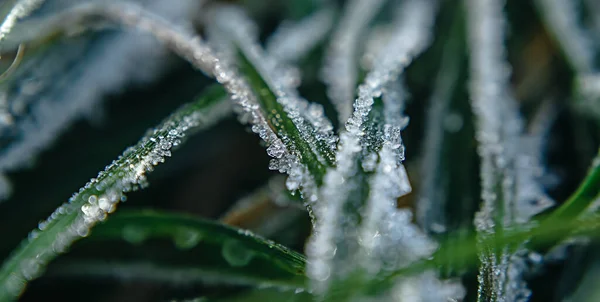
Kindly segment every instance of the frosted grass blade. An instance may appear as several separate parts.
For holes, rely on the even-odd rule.
[[[275,57],[277,61],[284,63],[293,63],[298,61],[317,45],[323,42],[330,30],[333,24],[334,14],[334,10],[328,7],[320,10],[305,18],[295,23],[284,21],[268,39],[266,47],[266,52]]]
[[[240,68],[257,97],[257,110],[261,112],[281,143],[270,145],[267,149],[268,154],[275,158],[270,163],[270,169],[289,174],[286,184],[290,192],[300,189],[304,201],[309,209],[317,199],[316,188],[321,184],[326,168],[335,165],[334,149],[337,138],[333,133],[333,127],[324,114],[322,106],[307,102],[298,95],[296,88],[300,80],[294,70],[287,67],[270,56],[257,44],[257,35],[254,24],[239,10],[233,7],[221,7],[216,9],[214,23],[217,31],[224,33],[231,41],[224,43],[233,43],[230,53],[238,50],[237,56]]]
[[[108,214],[114,212],[119,202],[125,200],[124,193],[147,186],[146,174],[152,171],[156,165],[164,162],[166,157],[170,157],[172,148],[181,144],[183,137],[193,131],[208,127],[230,112],[229,103],[220,101],[226,97],[222,87],[212,87],[198,100],[178,110],[157,127],[150,130],[136,145],[125,150],[122,155],[72,196],[69,201],[58,208],[47,220],[40,222],[38,228],[31,233],[3,264],[0,270],[0,301],[9,301],[16,298],[24,289],[26,283],[42,274],[46,265],[61,253],[65,252],[73,242],[88,235],[92,227],[106,218]]]
[[[360,42],[363,37],[369,24],[384,4],[386,0],[373,0],[369,1],[354,0],[347,2],[338,25],[334,31],[332,39],[326,57],[326,62],[322,72],[324,81],[328,87],[328,95],[338,112],[339,123],[342,124],[352,115],[352,102],[355,98],[355,88],[358,82],[358,74],[359,68],[358,63],[360,46]]]

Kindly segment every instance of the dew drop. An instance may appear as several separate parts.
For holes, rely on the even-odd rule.
[[[178,231],[174,234],[173,241],[176,247],[183,250],[187,250],[195,247],[202,239],[202,234],[194,230],[186,228],[182,228],[182,229]]]
[[[132,244],[140,244],[147,239],[148,235],[148,233],[143,228],[136,226],[125,226],[122,232],[122,236],[124,240]]]
[[[252,251],[245,248],[239,241],[235,240],[229,240],[224,243],[222,250],[222,254],[225,259],[231,266],[238,267],[244,266],[248,264],[254,256]]]

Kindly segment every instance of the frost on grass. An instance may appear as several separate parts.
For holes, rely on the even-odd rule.
[[[320,184],[323,172],[326,167],[332,166],[335,160],[334,151],[337,138],[333,133],[333,128],[329,120],[325,116],[321,105],[310,103],[299,96],[296,89],[300,82],[298,71],[287,66],[263,50],[257,43],[257,37],[256,26],[237,8],[224,6],[216,9],[214,15],[215,31],[220,31],[233,41],[220,41],[222,47],[233,56],[236,48],[241,52],[239,62],[246,69],[245,74],[253,89],[260,97],[255,108],[267,118],[275,131],[277,139],[276,143],[268,143],[267,152],[272,158],[269,168],[289,175],[286,184],[290,191],[300,190],[306,203],[310,207],[317,199],[316,187]]]
[[[0,188],[0,199],[8,197],[10,187],[3,174],[26,166],[76,120],[86,117],[95,121],[101,120],[100,107],[107,94],[119,92],[130,85],[151,82],[164,68],[167,51],[151,36],[129,31],[124,32],[120,31],[93,36],[89,35],[70,39],[63,39],[45,50],[35,52],[18,67],[15,74],[0,86],[0,113],[2,117],[0,124],[0,178],[4,179]],[[63,32],[73,28],[85,28],[87,20],[96,20],[92,18],[84,19],[81,14],[95,16],[92,12],[102,5],[88,3],[63,10],[56,18],[51,12],[22,22],[26,29],[38,28],[43,29],[40,38],[55,31]],[[162,1],[150,0],[144,2],[149,10],[159,12],[164,18],[186,22],[196,6],[192,1],[180,1],[175,5]],[[19,23],[14,30],[19,31]],[[61,6],[53,2],[48,2],[51,4]]]
[[[520,115],[517,103],[511,95],[509,83],[510,68],[505,60],[506,56],[503,43],[505,22],[503,14],[503,1],[495,0],[467,0],[466,3],[468,11],[468,29],[471,60],[471,81],[470,86],[473,110],[475,114],[477,125],[476,137],[479,143],[478,151],[481,158],[481,167],[482,205],[475,218],[475,225],[480,239],[501,234],[503,229],[527,222],[531,217],[547,208],[551,203],[545,201],[538,181],[532,171],[536,169],[524,146],[521,142],[524,134],[524,122]],[[479,301],[524,301],[528,299],[530,292],[521,276],[525,268],[523,256],[528,253],[522,247],[516,252],[510,252],[506,246],[495,251],[480,242],[479,297]]]
[[[147,186],[146,174],[152,171],[156,165],[164,162],[166,158],[171,156],[171,149],[181,143],[183,137],[193,130],[208,127],[230,111],[228,102],[217,102],[225,95],[221,90],[214,90],[206,97],[181,109],[168,118],[157,128],[149,130],[136,146],[128,148],[118,159],[113,162],[71,197],[69,201],[61,206],[47,219],[39,223],[38,229],[31,232],[28,239],[9,257],[0,270],[0,283],[3,287],[0,291],[0,300],[7,300],[18,296],[28,282],[40,275],[48,263],[59,254],[65,252],[75,240],[87,236],[94,225],[106,219],[107,215],[114,212],[118,203],[125,200],[124,193]]]
[[[45,0],[17,0],[12,8],[0,24],[0,45],[4,41],[11,31],[15,26],[19,20],[29,15],[39,7]]]
[[[300,21],[295,23],[288,21],[284,21],[273,34],[269,37],[266,47],[266,52],[273,56],[280,62],[296,62],[310,52],[314,47],[325,39],[333,24],[334,12],[331,8],[324,8]]]
[[[352,102],[355,98],[355,88],[358,81],[358,74],[359,70],[358,63],[361,41],[369,24],[386,1],[380,0],[363,1],[359,0],[352,0],[347,3],[342,13],[342,17],[333,34],[332,40],[326,55],[326,62],[322,72],[324,81],[328,87],[328,95],[337,110],[340,124],[345,122],[352,114]]]
[[[410,192],[411,187],[402,162],[404,158],[404,149],[400,133],[409,120],[402,114],[406,95],[402,88],[401,75],[410,62],[430,44],[436,5],[436,1],[407,1],[398,7],[398,14],[394,22],[395,30],[386,46],[378,52],[373,69],[359,88],[352,115],[341,132],[336,159],[336,167],[328,170],[319,193],[319,202],[315,208],[317,223],[306,250],[309,259],[307,272],[311,280],[311,286],[317,295],[335,298],[344,283],[363,282],[377,275],[397,270],[417,260],[430,256],[436,248],[436,244],[427,237],[411,222],[412,216],[410,211],[396,209],[397,198]],[[408,278],[397,282],[394,286],[398,291],[407,286]],[[459,298],[463,295],[461,286],[455,285],[461,290],[450,294],[444,298]],[[428,279],[422,276],[411,279],[413,283]],[[378,297],[382,299],[393,299],[388,292]],[[352,292],[341,294],[352,296]]]

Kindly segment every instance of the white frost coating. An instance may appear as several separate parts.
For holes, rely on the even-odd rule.
[[[63,230],[55,234],[56,238],[41,238],[53,241],[52,246],[40,245],[30,248],[35,249],[36,255],[32,258],[23,259],[19,268],[11,273],[12,282],[0,286],[0,298],[5,296],[16,297],[22,291],[27,281],[33,280],[43,272],[44,268],[56,255],[64,252],[75,240],[88,235],[92,227],[97,223],[106,219],[107,215],[115,211],[118,203],[125,200],[124,193],[147,186],[146,173],[153,171],[155,166],[164,162],[165,158],[171,156],[171,149],[179,144],[186,133],[201,126],[208,127],[230,112],[230,105],[226,102],[221,102],[206,112],[193,111],[173,116],[157,128],[149,130],[136,146],[128,148],[118,159],[114,161],[76,193],[71,198],[68,203],[63,204],[46,220],[39,223],[38,228],[29,234],[29,240],[33,240],[41,236],[52,236],[43,232],[51,226],[57,224],[67,224],[58,228]],[[79,213],[71,221],[66,216],[75,212]],[[7,267],[2,267],[0,274],[6,274]]]
[[[384,48],[394,32],[393,26],[389,24],[378,25],[371,29],[366,38],[364,54],[361,56],[360,63],[363,70],[371,70],[376,59],[380,49]]]
[[[587,73],[594,70],[594,58],[596,54],[593,40],[590,36],[589,32],[578,24],[579,17],[577,16],[578,12],[577,1],[569,0],[536,0],[535,2],[542,15],[545,25],[549,28],[565,54],[567,59],[578,73]]]
[[[319,193],[321,202],[315,206],[315,215],[318,219],[315,229],[306,249],[309,260],[307,267],[307,274],[312,280],[312,288],[319,294],[326,292],[332,280],[341,280],[350,272],[366,265],[368,270],[373,273],[383,269],[396,269],[430,253],[435,249],[435,244],[427,240],[416,227],[410,224],[410,212],[395,210],[396,198],[411,191],[410,186],[401,162],[403,158],[403,148],[399,132],[406,125],[406,120],[401,115],[403,99],[401,93],[390,88],[413,58],[426,48],[431,37],[436,1],[418,1],[407,1],[399,8],[396,29],[385,49],[379,53],[373,70],[367,76],[365,82],[358,89],[358,97],[354,104],[354,111],[345,125],[345,131],[341,131],[336,158],[337,162],[335,169],[330,169],[325,176],[323,186]],[[375,177],[371,179],[370,186],[376,187],[368,198],[367,208],[363,216],[363,225],[359,228],[353,217],[345,217],[343,208],[350,198],[349,193],[361,185],[355,176],[360,172],[359,158],[369,139],[365,123],[374,103],[374,98],[386,95],[389,90],[390,96],[383,97],[386,119],[385,131],[387,135],[381,151],[378,155],[380,161],[377,165]],[[375,252],[374,258],[383,259],[382,263],[371,262],[362,257]],[[405,240],[401,245],[397,245],[401,240]],[[367,161],[373,160],[367,155]]]
[[[29,15],[41,5],[45,0],[19,0],[13,7],[5,18],[0,25],[0,50],[3,41],[10,32],[14,27],[19,20]]]
[[[496,228],[504,228],[527,221],[534,215],[547,208],[552,203],[540,202],[543,198],[540,186],[535,176],[536,165],[522,144],[524,132],[524,123],[519,113],[518,105],[511,95],[509,83],[510,68],[505,61],[506,54],[503,43],[505,20],[502,12],[503,0],[467,0],[468,16],[468,29],[471,60],[471,84],[472,105],[477,121],[476,137],[479,143],[478,151],[481,157],[482,205],[475,218],[475,225],[481,239],[495,233]],[[530,294],[518,270],[525,269],[520,263],[522,257],[515,254],[509,254],[507,249],[497,256],[481,247],[480,259],[482,263],[479,275],[479,299],[495,301],[525,301]]]
[[[446,281],[439,280],[434,271],[427,271],[417,276],[404,278],[398,281],[399,285],[393,290],[394,301],[426,302],[455,301],[462,301],[467,292],[459,283],[450,280]]]
[[[296,62],[304,56],[326,37],[333,24],[334,12],[331,8],[325,8],[302,20],[296,23],[291,23],[286,21],[269,37],[266,47],[266,52],[274,56],[279,62]]]
[[[54,141],[56,137],[77,119],[85,115],[92,116],[107,94],[120,91],[129,84],[138,84],[150,81],[163,69],[167,52],[153,37],[130,32],[112,34],[95,41],[93,47],[82,41],[73,41],[57,49],[51,49],[44,55],[29,62],[24,62],[20,72],[24,72],[23,79],[18,82],[20,89],[16,89],[17,93],[8,95],[7,105],[15,116],[10,118],[11,123],[0,123],[0,131],[10,127],[10,132],[21,134],[0,152],[0,174],[21,168]],[[63,13],[62,26],[68,26],[70,22],[77,22],[77,16],[93,15],[102,16],[118,23],[128,23],[124,20],[115,20],[116,13],[126,12],[132,16],[140,13],[132,6],[105,3],[89,3],[76,6]],[[176,20],[188,20],[187,16],[196,4],[192,1],[181,1],[176,5],[168,4],[160,0],[146,1],[148,9],[162,13],[160,17],[152,15],[152,18],[164,18]],[[0,187],[0,200],[9,194]],[[30,106],[28,114],[17,108],[26,108]],[[76,58],[83,58],[76,62]],[[57,79],[59,72],[61,76]]]
[[[369,24],[386,1],[382,0],[371,0],[367,1],[359,0],[353,0],[348,2],[342,14],[342,18],[333,35],[332,40],[326,55],[326,62],[322,74],[323,81],[327,84],[328,88],[327,93],[337,110],[340,123],[344,123],[352,114],[352,101],[354,98],[355,87],[358,80],[358,67],[357,63],[359,54],[360,44],[360,40]]]
[[[327,162],[335,162],[334,151],[337,139],[333,132],[333,127],[324,114],[322,106],[315,104],[309,103],[298,95],[296,89],[300,81],[298,73],[294,70],[282,65],[279,61],[267,54],[257,43],[256,26],[246,17],[242,11],[232,7],[221,7],[216,9],[214,22],[219,29],[223,31],[237,43],[275,95],[278,102],[292,121],[302,138],[325,167]],[[289,190],[301,189],[304,199],[309,206],[317,200],[316,183],[306,166],[302,164],[300,151],[294,149],[284,152],[286,147],[294,144],[291,138],[286,137],[286,133],[278,133],[282,139],[283,143],[267,149],[268,153],[275,158],[271,162],[269,168],[290,174],[286,184]]]

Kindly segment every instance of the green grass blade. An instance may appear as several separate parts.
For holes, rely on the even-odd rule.
[[[265,286],[272,286],[295,289],[304,287],[304,256],[283,246],[244,230],[231,227],[220,223],[186,215],[146,210],[121,212],[112,216],[105,222],[96,226],[91,236],[80,242],[74,247],[93,248],[108,242],[123,241],[130,243],[132,259],[122,258],[122,250],[114,260],[110,252],[102,257],[107,261],[97,261],[84,256],[90,253],[78,253],[85,255],[71,262],[67,261],[53,270],[59,275],[108,276],[120,275],[138,280],[146,280],[179,284],[192,284],[202,282]],[[173,242],[172,244],[156,245],[157,240]],[[152,246],[150,253],[145,245]]]
[[[600,193],[600,147],[593,161],[586,176],[576,191],[557,209],[550,214],[547,221],[554,221],[554,222],[576,217],[580,215],[592,202]]]
[[[39,276],[47,264],[64,251],[77,239],[87,236],[91,228],[98,222],[103,220],[116,209],[117,204],[125,198],[123,193],[147,186],[146,173],[152,171],[154,166],[162,162],[171,155],[171,148],[181,143],[181,138],[192,131],[210,126],[230,111],[228,102],[219,102],[225,98],[224,90],[220,86],[211,86],[198,100],[179,109],[156,128],[152,129],[133,147],[128,148],[122,155],[72,196],[69,201],[58,208],[47,220],[40,223],[39,228],[31,232],[28,239],[24,240],[5,262],[0,270],[0,301],[9,301],[16,298],[23,290],[27,282]]]
[[[363,294],[362,290],[372,277],[382,270],[401,267],[431,254],[435,248],[434,244],[412,224],[410,211],[397,209],[397,199],[411,190],[407,175],[402,162],[404,158],[404,148],[400,134],[407,122],[404,112],[406,94],[403,87],[402,74],[411,61],[429,45],[431,28],[434,19],[436,3],[432,1],[406,1],[397,7],[394,23],[395,29],[386,45],[377,55],[374,66],[357,90],[358,97],[354,103],[354,110],[341,132],[336,156],[337,166],[328,170],[319,193],[320,203],[316,206],[317,222],[315,232],[307,246],[309,261],[307,269],[314,292],[326,301],[346,301]],[[381,300],[393,299],[388,291],[381,291],[376,298]]]
[[[273,158],[270,169],[290,174],[286,184],[290,191],[300,190],[308,208],[317,200],[316,188],[321,185],[326,169],[335,165],[335,145],[337,138],[333,133],[331,122],[325,117],[322,106],[308,102],[299,96],[296,87],[300,81],[294,70],[286,67],[264,51],[258,44],[258,36],[253,23],[238,9],[231,7],[221,7],[215,10],[215,31],[230,40],[229,51],[235,53],[241,71],[257,99],[258,110],[270,129],[277,137],[277,142],[269,144],[267,151]]]

